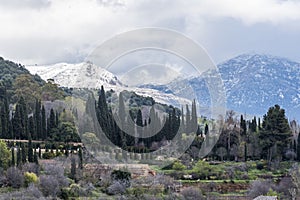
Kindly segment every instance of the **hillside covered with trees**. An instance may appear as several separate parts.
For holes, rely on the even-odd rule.
[[[157,104],[151,97],[143,97],[131,92],[125,91],[117,95],[113,90],[105,91],[104,87],[94,93],[86,93],[84,101],[75,96],[79,102],[84,102],[83,111],[75,108],[66,106],[65,102],[69,101],[73,89],[61,88],[51,80],[43,81],[36,75],[31,75],[23,66],[0,58],[0,198],[9,199],[27,198],[31,199],[48,198],[65,199],[87,197],[110,199],[191,199],[222,198],[225,194],[252,198],[261,195],[275,195],[287,200],[300,194],[299,179],[300,143],[299,126],[295,120],[288,121],[284,109],[277,105],[270,107],[264,116],[250,119],[229,110],[221,122],[220,134],[216,135],[212,130],[216,120],[197,115],[195,101],[181,108],[168,105]],[[111,166],[104,166],[87,150],[99,150],[107,152],[111,158],[119,161],[129,157],[137,165],[147,165],[150,169],[146,176],[132,176],[139,170],[115,169]],[[175,136],[181,141],[194,138],[188,149],[179,157],[146,157],[144,153],[154,152],[160,148],[166,147]],[[109,140],[121,150],[116,151],[107,146],[99,134],[95,121],[99,125]],[[199,156],[200,148],[210,142],[217,142],[205,158]],[[172,164],[159,168],[163,160],[171,160]],[[92,143],[92,149],[84,148],[87,143]],[[127,133],[135,133],[134,135],[151,136],[142,138]]]

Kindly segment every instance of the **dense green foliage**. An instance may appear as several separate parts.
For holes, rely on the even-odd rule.
[[[0,156],[1,154],[0,159],[0,168],[4,168],[5,169],[9,166],[11,157],[11,155],[10,151],[7,146],[6,143],[1,140],[0,141]]]
[[[168,113],[164,118],[160,117],[153,107],[150,108],[148,116],[144,116],[142,109],[146,106],[150,107],[156,103],[148,98],[143,102],[147,104],[140,107],[131,107],[128,118],[127,116],[126,118],[124,104],[125,98],[129,99],[128,101],[132,103],[132,98],[136,99],[137,95],[129,96],[126,92],[123,98],[123,93],[120,93],[119,98],[119,102],[117,115],[113,113],[112,104],[108,104],[106,98],[110,96],[112,91],[107,94],[102,87],[99,93],[99,97],[96,103],[96,110],[97,118],[102,129],[109,139],[116,145],[124,149],[137,152],[146,152],[158,149],[158,147],[153,144],[173,139],[177,133],[189,133],[196,132],[197,128],[197,118],[195,102],[193,102],[192,109],[192,116],[190,113],[189,107],[186,105],[187,112],[185,121],[183,120],[185,125],[180,126],[181,118],[181,111],[173,106],[163,106],[164,111]],[[95,104],[91,103],[96,101],[91,99],[87,101],[86,107],[87,111],[94,110],[90,107],[95,106]],[[146,137],[153,132],[157,133],[150,137]],[[117,120],[119,123],[116,122],[115,116],[118,116]],[[128,130],[129,131],[134,134],[127,134]],[[134,127],[136,123],[137,128]],[[160,126],[162,130],[159,130]],[[132,135],[136,135],[136,137],[132,136]],[[138,137],[140,136],[146,136],[144,137]]]

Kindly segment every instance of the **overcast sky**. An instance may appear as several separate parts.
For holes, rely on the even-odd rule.
[[[142,27],[159,27],[173,29],[186,35],[196,41],[204,47],[215,63],[220,62],[242,53],[252,52],[268,54],[285,57],[300,62],[300,1],[294,0],[185,0],[21,0],[0,0],[0,56],[26,65],[35,64],[50,64],[60,62],[74,63],[83,61],[89,52],[102,42],[116,34]]]

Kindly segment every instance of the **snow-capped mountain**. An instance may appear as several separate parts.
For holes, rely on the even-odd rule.
[[[300,119],[300,63],[294,62],[284,58],[265,55],[249,54],[243,54],[219,64],[218,68],[225,87],[227,100],[227,109],[231,109],[239,113],[261,116],[266,113],[269,107],[278,104],[286,110],[287,116],[291,119]],[[211,103],[211,97],[205,81],[205,77],[209,73],[204,73],[203,76],[177,80],[165,85],[143,85],[138,88],[134,87],[128,87],[120,82],[116,76],[104,69],[88,62],[89,63],[70,64],[62,63],[49,66],[28,66],[27,69],[33,74],[37,73],[45,80],[50,78],[62,86],[78,88],[100,88],[102,84],[107,89],[112,89],[118,92],[124,90],[133,91],[140,95],[153,97],[158,102],[178,106],[191,102],[187,99],[195,98],[189,94],[195,94],[201,107],[205,108],[209,108]]]
[[[117,79],[117,77],[108,71],[101,68],[97,66],[90,62],[84,62],[82,63],[74,64],[62,63],[58,63],[54,65],[40,66],[25,66],[30,72],[32,74],[38,74],[43,80],[53,79],[55,83],[57,83],[62,86],[66,87],[79,88],[85,87],[86,88],[99,88],[103,85],[118,86],[124,85]]]
[[[300,119],[300,64],[284,58],[276,57],[267,55],[247,54],[243,54],[222,63],[218,66],[227,92],[227,105],[229,108],[243,113],[256,114],[260,115],[266,113],[267,109],[275,104],[278,104],[285,109],[287,114],[291,119],[295,118]]]
[[[72,88],[78,88],[99,89],[103,85],[106,90],[110,90],[111,89],[117,92],[120,92],[124,90],[132,91],[139,95],[144,96],[149,96],[154,98],[159,103],[171,105],[178,106],[191,103],[192,102],[184,98],[162,92],[161,91],[149,88],[144,88],[128,87],[124,84],[113,74],[105,69],[98,66],[90,62],[85,62],[81,63],[73,64],[64,63],[60,63],[52,65],[42,66],[25,66],[30,72],[32,74],[37,74],[44,80],[53,79],[55,83],[59,84],[60,86]]]
[[[223,81],[226,93],[227,103],[226,101],[227,109],[231,109],[239,113],[250,115],[256,115],[261,116],[266,113],[269,107],[277,104],[286,110],[287,116],[291,119],[300,119],[300,64],[283,58],[265,55],[249,54],[243,54],[219,64],[218,69]],[[204,79],[206,75],[205,75],[187,80],[196,94],[201,106],[208,107],[210,106],[210,95]],[[181,90],[182,81],[171,84],[173,85],[177,85],[177,88],[168,85],[152,86],[146,86],[149,88],[155,88],[170,93],[178,93],[178,90]],[[170,92],[170,88],[175,89]]]

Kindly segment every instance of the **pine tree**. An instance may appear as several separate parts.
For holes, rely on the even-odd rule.
[[[290,127],[287,119],[285,115],[285,110],[281,109],[279,105],[275,105],[274,107],[270,107],[267,113],[263,118],[262,129],[259,134],[259,137],[261,141],[261,145],[263,149],[262,156],[268,159],[270,162],[273,156],[272,153],[271,148],[276,146],[277,151],[275,156],[278,158],[282,157],[284,153],[284,148],[287,146],[289,138],[292,136]]]

